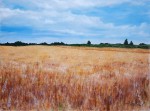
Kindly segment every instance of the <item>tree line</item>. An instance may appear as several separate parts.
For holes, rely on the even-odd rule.
[[[92,41],[87,41],[87,45],[93,47],[91,46],[96,47],[114,47],[127,48],[137,48],[150,49],[150,44],[141,43],[137,45],[134,44],[133,41],[128,42],[128,39],[124,39],[126,40],[121,44],[121,43],[112,44],[108,43],[101,43],[97,45],[98,44],[94,44],[94,45],[90,42]],[[78,45],[77,43],[76,45]]]
[[[92,44],[90,40],[88,41],[86,42],[88,43],[82,44],[67,44],[63,42],[58,42],[48,43],[44,42],[40,43],[26,43],[19,41],[17,41],[13,43],[7,43],[9,42],[5,43],[0,43],[1,46],[23,46],[38,45],[42,45],[53,46],[57,45],[57,46],[61,45],[62,46],[83,46],[87,47],[85,46],[90,47],[113,47],[128,48],[139,48],[150,49],[150,44],[141,43],[137,45],[134,44],[133,41],[128,42],[128,39],[124,39],[126,40],[122,43],[111,44],[109,43]]]
[[[35,45],[67,45],[65,43],[61,42],[57,42],[51,43],[49,44],[45,42],[39,43],[26,43],[19,41],[17,41],[13,43],[6,42],[8,43],[0,43],[0,45],[7,46],[22,46]]]

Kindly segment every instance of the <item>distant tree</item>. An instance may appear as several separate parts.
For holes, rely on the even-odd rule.
[[[91,45],[91,41],[88,41],[87,44],[90,45]]]
[[[49,45],[45,42],[41,43],[39,44],[41,45]]]
[[[37,45],[37,43],[29,43],[29,45]]]
[[[104,43],[100,43],[100,45],[104,45]]]
[[[65,43],[61,42],[60,45],[65,45]]]
[[[131,40],[130,45],[134,45],[132,41]]]
[[[51,43],[51,45],[65,45],[65,43],[61,42],[53,42],[55,43]]]
[[[17,41],[11,44],[14,46],[25,46],[29,44],[19,41]]]
[[[138,45],[147,45],[145,43],[141,43]]]
[[[5,43],[6,46],[11,44],[7,42],[8,43]]]
[[[127,38],[124,42],[124,45],[128,45],[128,41]]]

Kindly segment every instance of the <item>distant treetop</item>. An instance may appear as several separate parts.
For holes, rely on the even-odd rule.
[[[132,41],[131,40],[130,45],[134,45]]]
[[[91,41],[87,41],[87,44],[90,45],[91,45]]]
[[[127,38],[124,42],[124,45],[128,45],[128,41]]]

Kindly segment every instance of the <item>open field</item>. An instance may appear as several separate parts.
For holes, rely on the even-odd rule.
[[[150,109],[150,50],[138,49],[130,49],[108,48],[93,48],[58,46],[36,46],[14,47],[1,46],[0,49],[0,109],[11,110],[45,110],[82,111],[82,110],[87,111],[105,111],[142,110],[146,110]]]

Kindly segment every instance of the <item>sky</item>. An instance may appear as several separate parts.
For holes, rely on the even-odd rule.
[[[0,43],[9,42],[13,42],[17,41],[37,43],[45,42],[50,43],[55,42],[76,43],[86,43],[89,39],[93,44],[106,43],[123,43],[126,38],[130,41],[132,40],[134,44],[145,43],[150,44],[150,0],[0,0]]]

